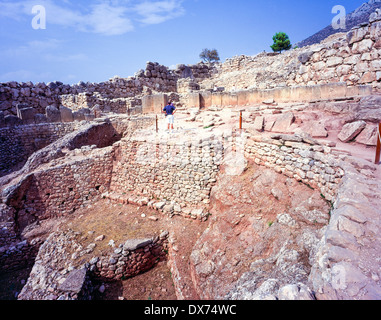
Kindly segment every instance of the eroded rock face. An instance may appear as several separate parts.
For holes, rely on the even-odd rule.
[[[311,260],[315,255],[323,231],[329,220],[330,207],[321,196],[308,187],[273,171],[249,164],[247,171],[240,176],[230,177],[221,172],[219,183],[212,191],[212,217],[209,227],[200,238],[191,254],[191,266],[192,276],[201,299],[278,299],[278,290],[282,289],[281,294],[298,299],[299,294],[313,298],[307,289],[300,290],[307,281],[310,270]],[[282,288],[287,285],[293,285],[292,293]]]

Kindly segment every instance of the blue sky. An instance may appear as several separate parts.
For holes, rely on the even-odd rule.
[[[331,23],[335,16],[331,9],[336,5],[343,5],[349,14],[366,0],[325,0],[321,1],[301,0],[173,0],[76,0],[0,0],[0,82],[15,81],[49,82],[58,80],[71,85],[80,81],[103,82],[116,75],[123,77],[133,76],[139,69],[144,69],[147,61],[158,62],[167,66],[173,66],[177,64],[193,64],[199,61],[199,55],[203,48],[217,49],[222,61],[239,54],[254,55],[264,50],[271,51],[272,37],[276,32],[283,31],[287,33],[293,43],[303,40]],[[37,5],[43,6],[46,11],[46,29],[34,29],[32,22],[39,12],[32,13],[32,8]]]

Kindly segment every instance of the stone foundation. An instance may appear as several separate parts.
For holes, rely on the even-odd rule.
[[[48,124],[28,125],[0,129],[0,177],[12,172],[21,167],[33,153],[49,145],[57,140],[78,129],[80,125],[79,123],[52,123]]]

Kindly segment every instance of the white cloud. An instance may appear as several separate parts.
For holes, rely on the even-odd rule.
[[[159,24],[177,17],[181,16],[186,12],[182,6],[182,0],[165,0],[163,1],[145,1],[136,5],[135,8],[136,13],[141,16],[140,21],[146,24]]]
[[[92,4],[87,6],[81,5],[80,2],[69,0],[60,1],[54,0],[31,0],[15,1],[5,0],[0,3],[0,16],[2,16],[18,20],[33,16],[32,11],[33,6],[37,4],[45,7],[46,11],[47,27],[51,24],[75,29],[82,32],[87,32],[105,35],[120,35],[134,30],[134,20],[146,24],[158,24],[183,15],[185,11],[182,5],[183,0],[147,0],[143,1],[133,0],[99,0]]]
[[[123,7],[115,7],[111,6],[107,3],[100,3],[92,7],[92,12],[85,17],[85,23],[89,30],[93,32],[102,34],[107,35],[118,35],[126,33],[130,31],[135,30],[131,20],[126,18],[125,15],[127,10]]]

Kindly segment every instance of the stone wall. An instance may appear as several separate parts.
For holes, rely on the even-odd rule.
[[[10,127],[0,129],[0,177],[20,168],[24,164],[31,154],[43,148],[70,133],[78,129],[79,124],[77,121],[72,123],[50,123],[33,125],[29,125]]]
[[[201,62],[200,63],[193,65],[187,65],[181,64],[176,66],[176,69],[173,71],[175,75],[176,74],[179,79],[187,79],[187,78],[195,80],[195,82],[200,82],[204,80],[209,78],[216,72],[215,65],[211,63],[207,63]]]
[[[112,172],[114,149],[111,145],[122,136],[131,134],[136,130],[141,129],[153,124],[152,119],[148,118],[128,118],[124,119],[119,116],[117,120],[109,119],[83,127],[79,130],[71,133],[33,154],[21,170],[11,175],[3,177],[1,182],[0,215],[0,266],[6,269],[21,267],[28,263],[25,259],[32,257],[39,243],[26,243],[20,242],[20,234],[30,225],[36,222],[50,218],[67,216],[101,198],[105,191],[109,190]]]
[[[372,94],[372,87],[368,85],[364,85],[353,87],[349,87],[344,83],[334,83],[330,84],[278,88],[262,90],[258,89],[249,89],[230,92],[217,92],[203,91],[183,93],[179,95],[181,104],[189,108],[196,107],[201,107],[201,108],[214,106],[215,107],[238,106],[249,106],[271,100],[276,103],[301,102],[315,102],[325,100],[331,100],[347,98],[361,97]]]
[[[354,28],[345,36],[337,36],[327,39],[321,43],[306,47],[287,51],[281,54],[274,54],[262,53],[255,56],[238,56],[227,60],[218,67],[218,73],[211,78],[200,84],[201,88],[213,86],[224,87],[228,91],[253,88],[262,89],[269,89],[279,87],[310,86],[331,83],[343,82],[348,86],[369,85],[377,89],[381,89],[381,67],[380,44],[381,16],[380,11],[372,14],[368,25],[364,25]]]
[[[41,243],[40,239],[37,239],[30,242],[29,244],[26,240],[11,245],[5,246],[0,247],[0,268],[1,272],[5,272],[16,271],[28,267],[32,267],[35,259],[37,255],[39,247]]]
[[[332,201],[335,197],[342,178],[344,176],[344,172],[340,165],[340,162],[331,155],[331,148],[315,144],[297,135],[292,136],[286,135],[273,135],[278,139],[267,139],[260,136],[256,137],[252,137],[248,139],[245,147],[245,153],[246,157],[253,159],[256,164],[265,166],[307,185],[314,189],[318,189],[328,201]]]
[[[312,262],[312,269],[309,278],[309,285],[315,293],[317,299],[322,300],[381,300],[380,270],[381,266],[378,252],[380,247],[380,239],[379,235],[381,231],[380,225],[381,221],[379,211],[379,196],[381,188],[376,166],[368,162],[350,157],[345,157],[343,163],[345,174],[343,178],[333,204],[333,209],[331,213],[331,220],[321,241],[315,258]]]
[[[187,79],[179,79],[177,83],[177,92],[181,94],[181,93],[185,93],[195,91],[201,90],[199,85],[194,79],[190,78],[185,78]]]
[[[86,93],[82,93],[77,95],[62,95],[58,98],[60,98],[61,105],[71,109],[74,112],[79,111],[82,109],[91,109],[106,113],[127,114],[133,114],[136,108],[142,104],[141,99],[133,97],[129,98],[115,98],[117,99],[104,98],[99,94],[90,95]]]
[[[128,240],[116,249],[112,254],[104,256],[100,258],[95,258],[90,261],[90,269],[93,277],[109,281],[130,278],[149,270],[160,261],[166,259],[166,253],[168,250],[168,232],[163,232],[162,234],[153,238]]]
[[[111,194],[117,194],[120,201],[131,202],[136,198],[145,199],[144,203],[169,213],[179,214],[188,217],[195,217],[203,219],[207,213],[211,188],[215,184],[220,162],[222,158],[223,152],[221,141],[207,140],[172,141],[167,136],[162,139],[158,138],[152,140],[136,137],[131,140],[122,140],[115,145],[115,156],[110,189]]]
[[[98,105],[102,111],[120,113],[127,113],[130,108],[132,113],[135,107],[141,104],[141,98],[147,94],[169,92],[177,92],[177,80],[186,77],[191,77],[200,81],[209,77],[214,69],[212,65],[205,64],[201,63],[189,66],[179,65],[176,70],[171,70],[167,67],[159,64],[159,63],[147,62],[146,69],[138,71],[135,75],[127,78],[123,78],[116,76],[104,82],[98,83],[87,83],[81,82],[74,85],[68,85],[61,82],[39,83],[33,84],[32,82],[20,83],[14,81],[5,83],[0,83],[0,109],[4,114],[4,116],[17,115],[17,105],[22,104],[34,109],[35,113],[44,114],[47,106],[52,105],[58,108],[62,105],[75,111],[85,108],[92,108]]]
[[[6,204],[11,207],[17,209],[17,223],[19,230],[23,230],[28,225],[38,220],[43,220],[56,217],[66,216],[73,213],[78,209],[90,204],[99,199],[101,195],[109,186],[112,168],[112,161],[111,159],[112,147],[96,150],[89,150],[85,147],[81,149],[77,149],[67,155],[63,162],[58,159],[55,164],[47,168],[38,169],[24,178],[13,192],[8,196]]]
[[[86,248],[78,252],[79,234],[68,229],[68,231],[52,233],[40,248],[37,258],[27,282],[19,295],[17,300],[91,300],[94,296],[95,290],[99,289],[96,284],[97,281],[112,281],[126,279],[144,272],[150,269],[156,264],[166,258],[168,232],[164,232],[158,236],[146,239],[130,239],[115,248],[110,249],[98,256],[90,256],[96,246],[95,242],[90,245],[92,249]]]

